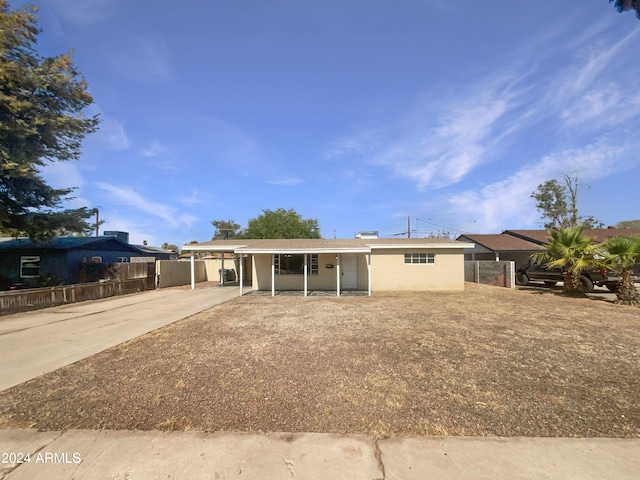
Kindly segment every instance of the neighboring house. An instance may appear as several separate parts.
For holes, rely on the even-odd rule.
[[[80,269],[82,263],[106,263],[129,262],[132,257],[149,257],[153,260],[162,255],[142,250],[115,237],[104,236],[100,237],[62,237],[54,238],[44,241],[33,241],[25,238],[13,239],[0,242],[0,275],[6,283],[22,285],[26,287],[35,287],[39,285],[41,278],[54,277],[59,279],[66,284],[72,284],[80,282]]]
[[[456,240],[469,242],[475,244],[474,248],[465,252],[465,260],[501,260],[514,261],[517,269],[523,267],[530,261],[529,257],[533,254],[543,250],[550,236],[548,230],[506,230],[499,234],[468,234],[460,235]],[[608,228],[604,229],[584,229],[584,235],[593,236],[596,242],[603,242],[608,238],[619,236],[629,237],[640,236],[640,229],[627,229]]]
[[[162,249],[162,248],[144,245],[131,245],[144,254],[141,256],[131,256],[129,260],[131,262],[147,262],[157,260],[179,260],[179,254],[171,250]]]
[[[472,243],[476,246],[465,252],[465,260],[514,261],[517,269],[529,263],[529,257],[534,253],[544,250],[541,244],[520,238],[506,233],[500,234],[468,234],[460,235],[456,240]]]
[[[238,268],[241,281],[250,280],[254,289],[267,291],[296,290],[306,293],[310,290],[335,291],[338,296],[344,290],[377,291],[391,291],[464,290],[464,249],[474,247],[465,242],[437,239],[398,239],[362,238],[358,239],[305,239],[219,240],[182,246],[184,251],[234,254],[236,259],[229,267],[225,260],[224,268]],[[245,275],[245,269],[250,269],[249,275]]]
[[[593,236],[596,242],[600,243],[605,241],[609,238],[620,236],[630,238],[636,236],[640,236],[640,229],[622,228],[618,228],[608,227],[610,228],[594,229],[585,229],[582,233],[586,236]],[[506,230],[502,233],[510,235],[541,245],[546,245],[550,236],[549,232],[546,230]]]

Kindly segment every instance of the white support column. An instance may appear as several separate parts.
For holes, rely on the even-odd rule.
[[[225,252],[222,252],[221,255],[222,255],[221,262],[221,267],[222,273],[220,273],[221,285],[222,286],[224,285],[225,279],[225,275],[224,271],[225,267],[224,266]]]
[[[340,283],[341,278],[340,263],[340,256],[338,253],[336,256],[336,284],[337,282],[336,289],[336,296],[339,297],[340,295],[340,287],[341,281]]]
[[[308,254],[305,253],[304,256],[304,296],[306,297],[308,294],[308,277],[307,279],[308,271]]]
[[[272,297],[275,296],[275,254],[272,254],[271,259],[271,283]]]
[[[239,257],[239,280],[240,291],[239,293],[241,297],[243,294],[243,266],[244,260],[242,252]]]
[[[190,270],[191,280],[191,289],[195,291],[195,252],[193,252],[190,260],[191,260]]]
[[[372,292],[371,281],[371,253],[370,251],[367,255],[367,265],[368,285],[368,296],[371,296]]]

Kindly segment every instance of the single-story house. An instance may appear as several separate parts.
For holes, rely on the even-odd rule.
[[[500,234],[464,234],[457,237],[457,240],[471,243],[476,245],[465,253],[465,261],[487,261],[514,261],[517,269],[522,267],[528,263],[531,255],[545,249],[541,244],[505,233]]]
[[[595,242],[601,243],[605,241],[609,238],[621,236],[630,238],[633,237],[640,236],[640,229],[624,228],[620,228],[608,227],[610,228],[590,229],[585,229],[582,235],[594,237]],[[505,230],[502,234],[507,234],[519,238],[541,245],[546,245],[550,236],[549,232],[546,230]]]
[[[130,262],[132,258],[148,257],[153,261],[157,259],[170,258],[172,252],[152,252],[147,249],[142,250],[138,247],[111,236],[100,236],[98,237],[61,237],[53,238],[43,241],[35,241],[25,238],[11,239],[0,241],[0,276],[4,283],[22,285],[26,287],[38,287],[42,278],[51,277],[59,279],[66,284],[72,284],[80,282],[80,272],[82,264]]]
[[[544,246],[548,244],[550,236],[548,230],[539,229],[533,230],[505,230],[500,234],[464,234],[457,237],[458,241],[473,243],[474,247],[465,253],[465,260],[497,260],[515,261],[516,268],[524,267],[530,261],[529,257],[533,254],[544,250]],[[609,227],[600,229],[585,229],[582,234],[594,237],[595,242],[603,242],[609,238],[618,236],[629,237],[640,236],[640,229],[616,228]]]
[[[298,239],[218,240],[182,246],[183,251],[233,254],[235,258],[232,264],[224,263],[223,268],[236,268],[241,290],[244,282],[250,282],[255,290],[271,291],[272,296],[276,291],[289,290],[303,291],[305,295],[311,290],[334,291],[339,296],[341,292],[351,290],[365,291],[370,295],[372,291],[393,291],[464,290],[464,249],[474,247],[466,242],[428,238],[414,239],[357,238],[353,239]]]

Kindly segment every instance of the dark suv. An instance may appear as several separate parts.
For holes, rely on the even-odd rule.
[[[516,283],[523,286],[528,285],[530,280],[543,280],[544,284],[550,287],[556,285],[557,282],[564,281],[564,273],[562,269],[549,267],[545,264],[532,263],[520,269],[516,273]],[[621,279],[620,275],[605,269],[589,270],[581,273],[580,280],[586,293],[593,291],[594,286],[604,286],[608,289],[613,292],[617,291],[619,283]]]

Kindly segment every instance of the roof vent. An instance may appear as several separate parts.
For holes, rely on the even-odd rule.
[[[379,232],[377,231],[361,231],[356,234],[356,238],[361,239],[375,239],[379,238]]]
[[[126,243],[129,243],[129,234],[128,232],[116,231],[104,231],[102,236],[110,236],[115,237],[120,240]]]

